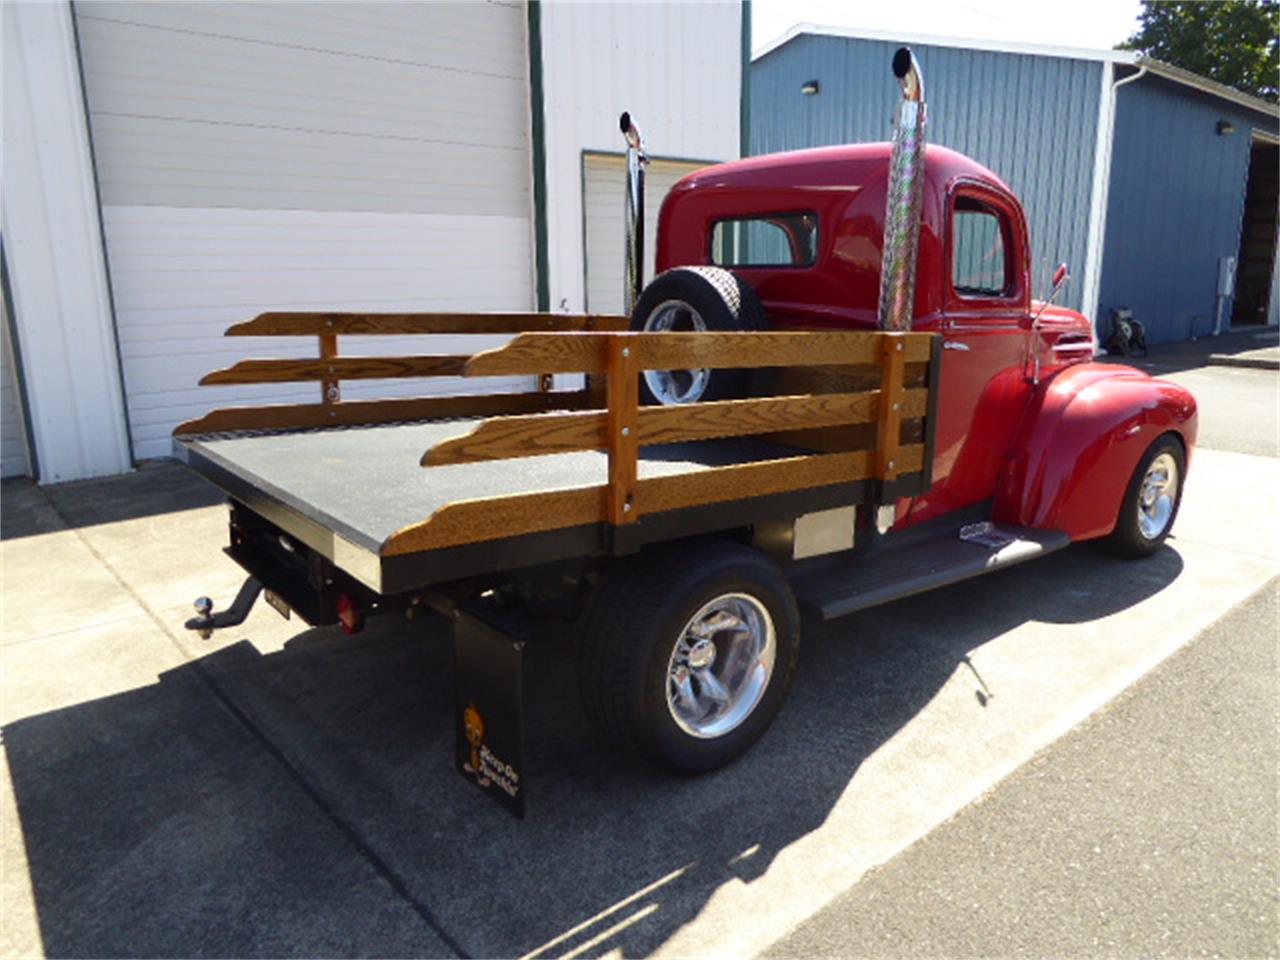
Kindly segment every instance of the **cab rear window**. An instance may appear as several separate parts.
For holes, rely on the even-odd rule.
[[[955,292],[962,297],[989,298],[1007,296],[1011,283],[1005,248],[1005,230],[1000,216],[994,209],[974,199],[962,197],[957,200],[953,214],[952,284]]]
[[[711,233],[710,259],[712,264],[724,267],[807,267],[815,264],[818,247],[818,217],[813,211],[720,219],[714,222]]]

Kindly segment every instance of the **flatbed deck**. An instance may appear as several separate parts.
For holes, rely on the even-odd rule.
[[[295,431],[279,431],[182,437],[177,445],[188,465],[258,512],[263,513],[336,561],[325,541],[335,534],[374,559],[394,535],[455,502],[553,492],[602,484],[607,480],[608,455],[603,449],[423,469],[418,462],[423,452],[438,442],[465,434],[482,421],[479,417],[452,420]],[[639,480],[695,473],[715,467],[800,455],[811,451],[749,437],[644,446],[638,457]],[[359,572],[367,563],[347,571],[368,582]]]
[[[617,331],[619,317],[268,314],[228,330],[229,335],[319,336],[319,358],[294,360],[248,360],[204,378],[208,384],[319,380],[321,403],[218,409],[175,430],[177,455],[240,503],[379,594],[402,593],[438,583],[567,559],[631,552],[648,543],[743,527],[858,502],[885,502],[927,488],[940,351],[930,335],[838,332],[639,334]],[[818,379],[819,387],[770,396],[662,407],[639,407],[636,384],[643,369],[692,367],[857,368],[873,375],[868,385]],[[389,376],[537,376],[545,383],[554,372],[604,376],[605,389],[362,401],[342,401],[338,380]],[[337,334],[456,330],[460,325],[470,332],[519,332],[508,344],[469,356],[337,357]]]

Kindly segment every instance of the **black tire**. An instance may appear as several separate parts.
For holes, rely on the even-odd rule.
[[[615,563],[593,595],[583,618],[579,652],[579,676],[584,706],[594,727],[609,746],[635,752],[668,768],[689,774],[712,771],[736,759],[761,737],[776,715],[792,686],[799,655],[799,614],[790,586],[778,568],[760,552],[729,541],[694,541],[658,549]],[[772,669],[747,713],[730,730],[700,737],[683,728],[676,716],[678,695],[669,673],[680,668],[672,657],[692,619],[708,605],[743,595],[766,611],[773,627],[774,645]],[[749,644],[736,655],[728,653],[733,638],[755,636],[741,631],[721,630],[710,635],[719,653],[728,690],[734,689],[732,664],[748,662]],[[695,675],[686,671],[690,691],[698,686]],[[741,671],[744,678],[755,671]]]
[[[1152,555],[1166,540],[1176,519],[1182,495],[1185,475],[1185,453],[1181,441],[1174,434],[1164,434],[1152,443],[1139,461],[1125,491],[1115,528],[1111,534],[1099,542],[1104,549],[1115,555],[1131,558],[1138,558]],[[1174,481],[1176,485],[1166,519],[1156,503],[1151,504],[1154,510],[1144,510],[1144,481],[1153,464],[1162,457],[1167,457],[1166,464],[1172,462],[1175,472]]]
[[[631,329],[637,331],[659,329],[698,330],[698,320],[706,330],[716,332],[754,331],[766,329],[763,307],[753,288],[727,270],[713,267],[694,266],[671,269],[654,278],[641,295],[632,316]],[[655,376],[669,372],[663,371],[648,372],[641,380],[641,401],[646,404],[681,403],[703,400],[737,399],[746,394],[751,371],[733,369],[707,370],[705,385],[701,390],[691,389],[684,399],[673,399],[674,391],[654,391]],[[673,319],[674,327],[654,326]],[[674,371],[679,379],[684,371]]]

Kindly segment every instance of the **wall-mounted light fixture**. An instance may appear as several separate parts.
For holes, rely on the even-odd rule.
[[[819,91],[820,88],[819,81],[815,79],[804,82],[801,87],[802,94],[807,95],[816,95]]]
[[[1221,119],[1216,122],[1216,131],[1219,136],[1225,136],[1235,133],[1235,126],[1230,120]]]

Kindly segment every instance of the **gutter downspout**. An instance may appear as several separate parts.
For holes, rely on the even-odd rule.
[[[1103,67],[1102,86],[1096,147],[1089,234],[1083,285],[1081,310],[1092,322],[1095,338],[1098,339],[1100,319],[1098,313],[1105,246],[1105,236],[1114,138],[1116,91],[1119,87],[1138,80],[1148,72],[1147,65],[1141,64],[1137,73],[1120,80],[1112,80],[1115,65],[1107,62]]]

